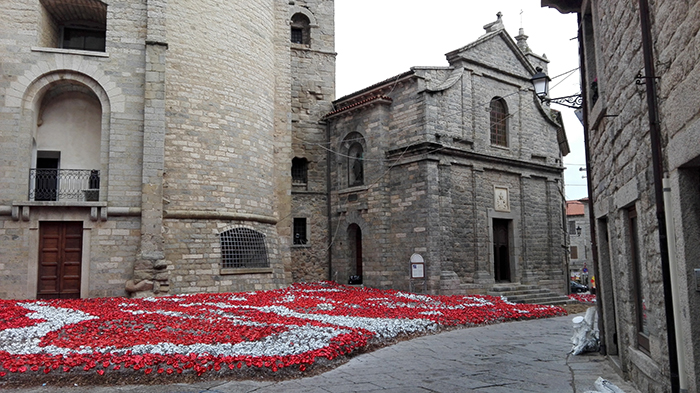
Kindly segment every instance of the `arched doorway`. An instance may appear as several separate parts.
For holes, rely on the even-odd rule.
[[[350,265],[348,270],[349,272],[349,284],[362,284],[362,276],[363,272],[362,267],[363,263],[362,258],[362,232],[360,227],[356,224],[351,224],[348,229],[349,260]]]

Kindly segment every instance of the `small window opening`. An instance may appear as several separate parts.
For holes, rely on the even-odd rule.
[[[348,151],[348,182],[349,186],[359,186],[364,184],[364,165],[363,148],[361,144],[357,142],[355,142]]]
[[[293,184],[302,185],[307,183],[308,179],[308,160],[304,158],[299,158],[295,157],[292,161],[292,168],[291,172]]]
[[[62,48],[66,49],[70,49],[105,52],[105,39],[106,35],[104,30],[91,29],[76,27],[64,26],[62,29],[63,33]]]
[[[303,44],[303,29],[296,27],[292,27],[291,30],[291,41],[292,43]]]
[[[104,52],[106,47],[107,5],[99,0],[84,0],[76,1],[54,0],[40,0],[42,6],[42,16],[39,30],[39,45],[67,49],[94,51]]]
[[[498,97],[491,100],[490,109],[490,120],[491,142],[492,145],[506,147],[508,146],[507,139],[507,124],[508,112],[504,100]]]
[[[576,246],[570,246],[571,255],[571,259],[579,259],[578,254],[578,247]]]
[[[307,218],[294,218],[293,227],[293,245],[305,245],[308,243],[307,226]]]
[[[292,17],[291,22],[291,41],[292,43],[308,45],[310,44],[310,23],[309,19],[305,14],[297,13]]]
[[[243,227],[238,227],[225,231],[220,234],[220,239],[222,258],[222,268],[265,268],[270,266],[267,252],[266,239],[264,234],[249,228]]]

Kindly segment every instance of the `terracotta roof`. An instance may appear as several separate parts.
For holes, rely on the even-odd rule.
[[[581,200],[566,201],[566,216],[583,216],[585,213],[585,207],[583,201],[588,199]]]
[[[359,108],[373,102],[378,100],[382,103],[386,103],[390,104],[394,100],[387,96],[374,96],[354,103],[340,108],[329,113],[323,117],[326,118],[332,117],[338,114],[349,110],[355,108]]]

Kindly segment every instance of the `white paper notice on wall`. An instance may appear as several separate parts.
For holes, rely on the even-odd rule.
[[[410,259],[411,269],[411,279],[416,279],[425,278],[424,264],[424,260],[421,255],[417,254],[413,254]]]

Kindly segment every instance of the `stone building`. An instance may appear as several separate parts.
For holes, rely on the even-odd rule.
[[[292,209],[292,200],[303,202],[307,209],[326,208],[321,148],[310,152],[297,140],[323,141],[326,129],[317,122],[330,109],[334,93],[334,9],[332,0],[277,1],[269,0],[226,1],[110,0],[1,0],[0,10],[0,224],[0,298],[90,297],[273,289],[290,284],[294,276],[291,247],[294,218],[305,210]],[[291,167],[310,155],[308,181],[293,180]],[[324,275],[309,267],[314,278]],[[309,224],[323,227],[325,220]]]
[[[564,294],[568,283],[562,156],[568,153],[568,145],[559,114],[536,100],[530,80],[538,67],[546,69],[548,61],[529,50],[523,31],[514,41],[505,31],[499,13],[498,20],[485,26],[486,33],[475,42],[446,54],[448,65],[441,67],[417,67],[334,101],[335,109],[326,116],[330,130],[330,193],[332,252],[330,264],[332,278],[340,282],[361,283],[374,287],[448,294],[485,292],[500,284],[511,287],[521,284],[539,286]]]
[[[569,254],[570,262],[569,267],[570,275],[578,280],[583,284],[590,285],[591,279],[595,274],[593,270],[590,230],[590,216],[589,201],[587,197],[582,199],[566,201],[567,230],[569,239]]]
[[[589,157],[588,174],[595,247],[597,253],[599,305],[603,350],[643,392],[696,392],[700,389],[700,97],[697,93],[700,76],[700,1],[542,0],[543,5],[578,14],[584,125]]]
[[[274,289],[295,281],[350,280],[377,287],[446,293],[484,292],[498,283],[537,285],[564,293],[567,265],[561,156],[569,151],[559,114],[534,98],[529,80],[538,67],[547,69],[547,59],[530,52],[523,32],[513,41],[498,18],[476,42],[447,54],[447,67],[419,67],[335,101],[334,4],[332,0],[171,1],[165,0],[0,0],[0,32],[0,268],[0,298],[32,298],[130,296]]]

